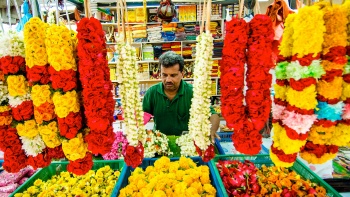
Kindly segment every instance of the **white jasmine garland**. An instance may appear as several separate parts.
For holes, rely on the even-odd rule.
[[[5,104],[8,100],[8,89],[6,85],[4,85],[4,84],[1,80],[0,82],[0,106],[3,102]]]
[[[14,96],[8,95],[8,96],[9,105],[12,107],[16,107],[21,104],[22,104],[22,102],[29,100],[31,100],[31,95],[30,93],[26,93],[28,94],[22,96],[18,96],[12,97]]]
[[[9,32],[5,33],[0,33],[0,57],[9,56],[20,56],[25,57],[24,40],[23,32],[18,32],[10,30]]]
[[[133,146],[137,146],[139,141],[143,144],[145,144],[145,128],[143,122],[143,114],[142,105],[140,101],[139,88],[139,84],[137,79],[138,67],[136,61],[136,49],[129,44],[124,42],[122,35],[118,39],[117,44],[115,48],[119,56],[118,56],[116,72],[117,76],[120,80],[119,81],[121,84],[119,88],[120,94],[123,104],[123,111],[125,126],[125,132],[129,145]]]
[[[146,140],[144,146],[144,157],[147,158],[151,158],[155,157],[156,154],[160,155],[164,155],[169,156],[173,154],[170,150],[168,143],[168,139],[166,135],[157,130],[153,132],[154,131],[150,130],[147,133]]]
[[[213,44],[213,40],[212,36],[209,32],[200,34],[197,38],[198,42],[196,46],[196,56],[194,68],[194,72],[193,95],[192,102],[190,110],[189,129],[189,133],[192,138],[195,142],[198,147],[203,151],[207,149],[211,142],[209,138],[210,134],[211,124],[209,120],[210,116],[210,107],[211,85],[211,79],[210,75],[212,67]]]
[[[184,134],[186,135],[181,135],[180,137],[176,139],[176,143],[180,148],[180,153],[181,155],[186,157],[195,156],[197,155],[196,149],[194,145],[192,137],[188,134]]]
[[[22,142],[22,148],[25,152],[27,156],[32,156],[34,157],[41,153],[46,147],[46,146],[40,135],[39,134],[33,138],[29,138],[24,136],[20,137],[20,138]]]

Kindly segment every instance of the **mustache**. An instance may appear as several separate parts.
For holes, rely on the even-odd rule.
[[[164,84],[166,85],[173,85],[173,83],[169,82],[167,83]]]

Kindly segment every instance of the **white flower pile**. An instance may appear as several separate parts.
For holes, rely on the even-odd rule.
[[[156,154],[160,155],[164,155],[169,156],[173,154],[170,150],[170,148],[168,144],[168,139],[166,135],[157,130],[153,132],[154,131],[150,130],[147,132],[146,141],[144,145],[144,157],[147,158],[152,158],[156,156]]]
[[[209,120],[210,116],[210,107],[211,85],[211,77],[210,75],[212,67],[213,43],[213,39],[210,33],[211,32],[205,33],[204,32],[197,37],[196,54],[194,69],[193,97],[190,111],[189,128],[189,133],[194,140],[197,146],[203,151],[207,149],[211,142],[209,138],[210,134],[211,124]]]
[[[145,137],[145,129],[143,121],[143,114],[142,105],[140,101],[139,88],[139,83],[137,79],[138,68],[136,62],[136,51],[134,47],[124,41],[123,37],[119,37],[117,44],[115,48],[119,56],[117,62],[117,75],[120,79],[119,83],[121,83],[119,88],[121,97],[123,104],[124,123],[126,124],[125,132],[129,145],[133,146],[137,146],[140,140],[144,145]]]
[[[183,156],[187,157],[192,156],[196,156],[198,155],[196,151],[196,149],[194,145],[192,137],[188,134],[184,134],[186,135],[181,135],[180,137],[176,139],[176,143],[180,148],[180,154]]]
[[[20,137],[20,138],[22,142],[22,148],[25,152],[27,156],[32,156],[34,157],[41,153],[46,147],[46,146],[40,135],[37,135],[33,138],[29,138],[24,136]]]
[[[0,82],[0,105],[2,105],[2,103],[6,103],[6,102],[8,99],[8,90],[6,85],[4,85],[4,84],[1,80]]]
[[[10,106],[14,108],[15,107],[16,107],[24,102],[24,101],[31,100],[31,95],[28,91],[28,93],[22,96],[16,96],[14,97],[10,95],[8,95],[9,103]]]
[[[20,56],[25,57],[24,39],[23,32],[18,32],[10,30],[9,32],[5,33],[0,33],[0,57],[9,56]]]

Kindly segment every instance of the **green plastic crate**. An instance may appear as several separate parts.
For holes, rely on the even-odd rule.
[[[53,162],[48,166],[44,168],[39,170],[23,184],[14,191],[10,196],[10,197],[14,196],[14,194],[23,192],[33,185],[35,181],[36,180],[40,178],[41,180],[45,181],[49,180],[52,176],[57,175],[58,175],[63,171],[67,171],[66,167],[70,163],[67,161],[56,161],[58,162]],[[94,161],[94,164],[92,170],[97,170],[107,165],[108,165],[114,170],[118,170],[121,172],[118,180],[115,186],[111,196],[116,196],[117,192],[118,192],[116,189],[118,184],[120,185],[124,177],[125,171],[122,170],[125,164],[123,160],[96,160],[98,161]]]
[[[210,165],[211,171],[215,173],[215,177],[216,185],[219,185],[222,193],[224,197],[228,197],[228,195],[225,188],[216,165],[219,159],[220,160],[240,160],[242,163],[244,160],[248,160],[254,163],[257,168],[258,166],[258,168],[264,164],[267,166],[272,166],[274,165],[269,156],[270,155],[264,154],[266,155],[245,156],[247,155],[223,155],[217,156],[213,159],[210,161]],[[327,195],[331,197],[341,197],[341,196],[338,192],[322,179],[302,163],[298,160],[297,159],[294,165],[290,168],[295,171],[304,178],[308,179],[312,182],[316,183],[321,186],[325,188],[327,192]]]

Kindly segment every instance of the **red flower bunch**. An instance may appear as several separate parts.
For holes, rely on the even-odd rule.
[[[59,131],[60,129],[60,135],[65,137],[69,139],[71,139],[75,137],[80,129],[82,128],[82,117],[81,112],[76,113],[72,112],[70,112],[67,117],[63,118],[61,118],[57,117],[58,121]]]
[[[321,158],[325,153],[329,153],[334,154],[338,152],[338,146],[332,145],[326,145],[314,144],[313,142],[309,141],[305,144],[305,146],[301,148],[301,153],[304,152],[306,152],[314,154],[317,158]]]
[[[77,82],[76,71],[72,70],[73,69],[67,70],[56,71],[53,67],[50,66],[49,68],[50,80],[52,83],[52,88],[55,90],[62,89],[64,93],[65,92],[70,91],[76,88],[77,86]]]
[[[296,80],[293,78],[290,79],[289,84],[294,90],[301,91],[308,87],[312,85],[316,85],[317,83],[316,79],[311,77],[309,78],[305,78],[298,80]]]
[[[83,91],[82,91],[84,107],[84,114],[87,120],[87,124],[90,129],[90,133],[85,137],[88,142],[88,149],[94,153],[92,154],[104,154],[110,151],[112,147],[114,137],[111,128],[112,126],[115,103],[112,92],[112,84],[110,80],[110,76],[107,59],[106,58],[106,46],[103,29],[99,21],[94,18],[85,18],[78,22],[77,30],[78,32],[77,37],[78,39],[77,54],[79,58],[79,79],[82,85]],[[102,142],[105,144],[100,144]]]
[[[50,121],[57,117],[56,116],[54,109],[54,105],[53,103],[45,102],[45,103],[41,105],[38,107],[34,106],[34,115],[35,119],[38,124],[42,124],[44,120],[45,121]]]
[[[312,56],[315,54],[311,53],[307,55],[300,58],[299,58],[297,54],[293,56],[292,55],[291,61],[299,61],[300,65],[303,66],[307,66],[311,65],[312,61],[315,60],[321,59],[320,58],[321,55],[320,54],[316,54],[318,55],[314,57]]]
[[[31,119],[34,113],[33,108],[33,102],[30,100],[22,102],[20,105],[19,105],[16,107],[12,107],[12,112],[13,118],[17,121],[23,121]]]
[[[274,147],[272,143],[271,147],[271,151],[277,156],[280,161],[288,163],[292,163],[296,160],[297,154],[298,153],[290,154],[285,154],[283,150],[280,150]]]
[[[73,161],[69,161],[69,165],[68,163],[67,168],[68,171],[77,175],[83,175],[87,173],[88,171],[92,169],[93,165],[92,154],[90,153],[86,153],[86,155],[84,158]]]
[[[347,58],[345,56],[347,51],[345,47],[341,46],[331,47],[328,53],[322,56],[323,61],[324,60],[326,60],[339,64],[346,64],[347,62]]]
[[[213,145],[211,143],[208,147],[204,152],[195,144],[195,141],[194,144],[196,148],[197,154],[198,152],[199,156],[201,156],[203,161],[206,162],[208,162],[215,157],[215,150]]]
[[[10,56],[7,56],[0,58],[0,68],[3,72],[5,75],[14,74],[18,73],[20,70],[24,70],[25,66],[25,60],[23,57],[19,56],[13,56],[15,57]]]
[[[308,133],[302,134],[298,134],[294,129],[287,127],[289,126],[284,125],[281,123],[286,131],[287,136],[291,139],[294,140],[306,140],[308,136]]]
[[[28,157],[27,164],[33,167],[35,171],[38,168],[43,168],[50,165],[51,161],[51,158],[44,153],[41,153],[36,156],[35,157],[31,156]]]
[[[243,196],[241,197],[258,195],[260,192],[260,187],[258,183],[258,178],[256,174],[258,170],[252,162],[246,160],[244,163],[236,160],[231,161],[229,160],[218,160],[217,167],[227,192],[229,196],[238,196],[236,197]]]
[[[130,166],[133,168],[135,168],[141,164],[144,157],[144,150],[143,146],[141,142],[139,142],[138,146],[135,147],[130,145],[127,146],[126,151],[124,156],[124,160],[128,166]]]
[[[269,117],[272,102],[270,98],[270,89],[272,78],[268,71],[274,66],[272,58],[272,43],[274,35],[271,19],[265,15],[256,15],[249,24],[249,28],[245,21],[235,18],[228,22],[226,31],[227,35],[224,42],[222,66],[220,67],[222,75],[220,83],[222,94],[221,100],[222,102],[221,110],[229,128],[233,128],[235,133],[231,136],[235,147],[239,152],[247,154],[258,154],[261,148],[262,138],[260,131],[264,126]],[[245,99],[247,106],[243,105],[244,74],[245,70],[244,68],[246,57],[248,66],[247,75],[247,84],[248,88]],[[246,54],[247,45],[249,46]]]
[[[35,66],[31,68],[27,67],[26,66],[26,70],[28,82],[30,86],[34,85],[35,83],[39,83],[43,85],[48,84],[50,81],[50,75],[48,71],[48,66]]]
[[[49,157],[51,159],[58,159],[65,158],[65,156],[61,145],[59,146],[58,146],[54,148],[49,148],[47,147],[45,151],[47,155],[47,157]]]

